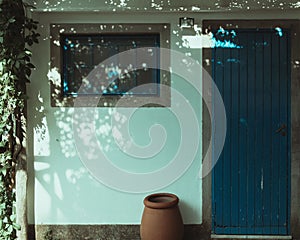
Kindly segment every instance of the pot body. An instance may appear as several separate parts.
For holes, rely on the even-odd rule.
[[[142,218],[140,229],[141,240],[182,240],[183,238],[184,227],[182,219],[178,205],[179,200],[177,196],[172,194],[167,193],[151,194],[143,200],[145,205],[143,213]]]

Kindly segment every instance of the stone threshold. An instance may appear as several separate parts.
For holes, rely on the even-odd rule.
[[[252,239],[261,240],[265,239],[274,240],[283,240],[292,239],[292,236],[273,235],[220,235],[212,234],[211,237],[211,239],[217,239],[215,240],[225,239],[223,240],[228,239],[234,240],[237,239]]]
[[[85,225],[58,225],[40,224],[35,225],[29,225],[28,230],[28,239],[31,240],[98,240],[140,240],[140,225],[130,225],[116,224],[110,225],[106,224]],[[210,232],[209,227],[203,225],[197,224],[186,224],[184,230],[184,240],[210,240]]]

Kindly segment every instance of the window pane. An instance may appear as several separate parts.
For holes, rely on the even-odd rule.
[[[63,77],[64,95],[78,95],[78,91],[83,83],[85,92],[80,91],[80,94],[96,94],[113,95],[134,94],[159,95],[159,89],[156,87],[149,88],[149,86],[140,87],[134,90],[132,88],[149,83],[160,83],[159,60],[159,52],[145,51],[137,57],[135,53],[128,54],[123,58],[115,54],[128,50],[145,47],[159,47],[160,34],[103,34],[97,35],[77,34],[61,35],[63,59]],[[92,75],[89,73],[96,68]],[[148,66],[155,66],[155,68],[148,68]]]

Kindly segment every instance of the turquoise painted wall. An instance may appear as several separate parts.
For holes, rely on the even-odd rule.
[[[262,10],[262,5],[267,1],[251,2],[246,6],[233,6],[233,12],[210,12],[216,10],[228,9],[228,6],[217,5],[212,1],[200,8],[195,1],[189,1],[182,7],[182,1],[163,1],[159,4],[152,1],[121,1],[116,3],[112,1],[32,1],[38,8],[32,15],[40,22],[41,41],[33,50],[33,58],[36,68],[32,76],[32,81],[28,86],[28,91],[30,98],[28,102],[28,137],[29,183],[28,209],[30,214],[28,223],[45,224],[139,224],[143,208],[143,198],[151,192],[136,193],[124,192],[110,188],[93,178],[83,164],[76,151],[72,126],[74,108],[50,107],[50,85],[47,75],[50,69],[50,43],[51,39],[49,26],[52,23],[171,23],[171,49],[182,53],[202,63],[201,45],[194,45],[188,48],[185,39],[189,39],[185,35],[196,37],[196,31],[182,31],[177,24],[180,16],[190,16],[195,18],[196,24],[201,25],[202,19],[254,19],[273,19],[298,18],[299,11],[291,11],[287,13],[281,10],[282,6],[275,4],[269,7],[275,9],[271,11]],[[109,121],[111,110],[101,107],[98,111],[99,119],[98,140],[103,143],[111,161],[117,166],[125,171],[148,173],[166,166],[174,156],[181,143],[181,129],[180,122],[170,109],[166,108],[162,109],[147,108],[139,109],[132,118],[130,130],[134,140],[141,145],[149,144],[150,139],[148,135],[150,127],[154,124],[160,124],[164,127],[167,134],[167,140],[160,153],[150,159],[140,159],[124,154],[115,143],[111,136]],[[177,194],[180,198],[180,207],[185,223],[202,223],[202,182],[198,175],[201,169],[201,137],[199,137],[199,148],[191,166],[174,182],[160,189],[156,189],[155,192],[171,192]],[[173,72],[171,76],[173,92],[178,91],[183,94],[197,117],[200,130],[190,133],[191,139],[201,135],[201,98],[193,86]],[[298,0],[287,3],[283,3],[285,8],[297,8]],[[178,99],[172,93],[172,104],[178,103]],[[186,145],[184,152],[192,151],[194,147]],[[201,86],[201,73],[195,81]],[[182,108],[180,112],[184,114],[188,109]],[[260,9],[261,11],[247,11],[251,9]],[[182,67],[188,69],[186,61]],[[141,181],[136,183],[142,185],[147,183]],[[110,176],[115,180],[119,176]],[[191,128],[183,131],[189,132]]]
[[[41,34],[40,44],[33,48],[33,59],[36,69],[32,76],[32,80],[28,87],[29,98],[28,105],[28,137],[29,181],[28,201],[29,223],[48,224],[139,224],[143,208],[143,198],[152,192],[132,193],[113,189],[98,181],[88,172],[77,153],[73,135],[72,123],[74,108],[50,107],[50,85],[47,75],[50,69],[50,23],[171,23],[171,49],[182,53],[201,63],[201,46],[194,43],[188,48],[185,40],[187,35],[197,38],[197,31],[182,31],[178,26],[178,19],[182,16],[190,16],[195,18],[196,24],[201,25],[202,19],[271,19],[275,16],[282,19],[289,18],[298,18],[300,11],[290,11],[289,14],[281,10],[244,12],[234,11],[229,15],[227,11],[231,6],[222,6],[210,1],[200,8],[197,1],[189,1],[182,6],[182,1],[162,1],[158,4],[153,1],[105,1],[48,1],[31,1],[37,8],[32,14],[40,23],[39,30]],[[149,143],[149,128],[154,124],[160,124],[164,127],[167,134],[167,140],[161,151],[154,157],[150,159],[141,159],[126,155],[117,146],[111,136],[109,121],[110,113],[107,108],[99,108],[98,140],[106,146],[105,150],[113,164],[125,171],[148,173],[166,166],[175,155],[181,144],[180,121],[169,108],[159,109],[147,108],[139,109],[131,120],[130,132],[136,142],[142,145]],[[185,223],[202,223],[202,182],[199,176],[202,156],[201,147],[201,96],[196,92],[194,87],[184,79],[173,73],[171,77],[173,92],[178,91],[185,97],[197,117],[200,129],[197,133],[193,128],[181,130],[190,135],[191,140],[199,136],[198,150],[189,168],[175,181],[154,192],[171,192],[177,194],[180,198],[180,207]],[[242,6],[232,6],[232,10],[247,9],[262,9],[265,0],[248,5]],[[297,0],[284,4],[284,8],[296,8],[300,4]],[[192,151],[194,147],[187,144],[184,151]],[[274,9],[282,9],[281,5],[269,6]],[[195,80],[201,86],[201,75]],[[177,101],[173,93],[172,104]],[[185,114],[186,109],[182,108],[180,112]],[[136,182],[141,185],[146,184],[142,182]],[[181,67],[189,69],[187,65]],[[119,176],[110,176],[115,179]]]
[[[171,23],[171,48],[201,62],[201,48],[190,49],[183,46],[182,32],[178,26],[178,16],[171,14],[163,14],[157,13],[153,15],[122,13],[115,14],[111,13],[47,12],[33,12],[34,17],[40,22],[41,41],[33,50],[33,59],[36,69],[32,76],[32,81],[28,86],[28,91],[30,98],[28,104],[28,123],[30,172],[32,177],[29,184],[29,201],[30,223],[47,224],[139,224],[143,208],[143,198],[152,192],[131,193],[113,189],[98,181],[88,172],[77,153],[74,140],[72,124],[74,108],[50,107],[50,87],[47,75],[50,69],[50,43],[51,39],[49,29],[50,23]],[[201,181],[199,174],[201,167],[201,97],[194,87],[174,72],[171,76],[172,88],[172,104],[181,104],[174,91],[180,92],[191,107],[198,123],[198,130],[191,126],[186,131],[180,124],[181,120],[175,115],[171,108],[139,108],[130,120],[130,132],[134,140],[141,145],[146,145],[150,143],[149,130],[154,124],[159,124],[165,129],[167,140],[159,153],[149,159],[141,159],[126,154],[120,150],[112,138],[110,121],[112,109],[100,108],[96,111],[99,116],[97,120],[98,133],[97,139],[104,146],[104,150],[111,162],[126,172],[147,173],[159,170],[172,161],[181,144],[182,134],[181,130],[191,134],[190,139],[197,137],[198,142],[195,156],[190,167],[186,170],[182,169],[183,174],[175,181],[160,189],[154,189],[154,192],[171,192],[177,194],[180,199],[180,207],[185,223],[201,223],[202,213],[202,194]],[[186,144],[183,150],[187,152],[194,151],[196,147],[192,144]],[[201,86],[200,74],[196,82]],[[182,108],[181,113],[188,113],[187,109]],[[182,67],[187,68],[184,60]],[[142,186],[144,182],[136,182]],[[118,179],[117,175],[110,178]]]

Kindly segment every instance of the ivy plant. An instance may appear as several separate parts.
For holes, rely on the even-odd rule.
[[[0,4],[0,239],[7,240],[16,239],[16,232],[20,227],[16,221],[15,199],[15,177],[16,169],[21,153],[22,144],[25,134],[22,130],[22,126],[26,117],[26,85],[29,81],[29,77],[34,66],[31,62],[31,52],[28,47],[35,43],[38,43],[37,22],[27,16],[28,9],[33,7],[20,0],[2,0]]]

